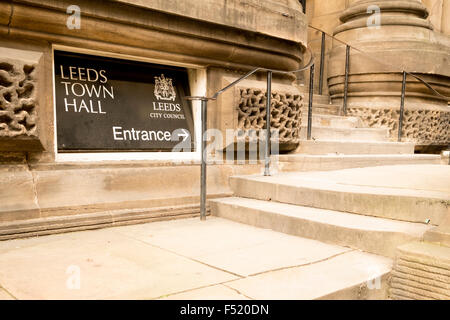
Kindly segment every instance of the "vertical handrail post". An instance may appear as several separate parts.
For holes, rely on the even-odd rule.
[[[347,105],[348,89],[349,75],[350,55],[350,46],[348,45],[346,45],[346,51],[345,70],[345,76],[344,89],[343,108],[343,113],[345,117],[347,114]]]
[[[448,165],[450,165],[450,143],[448,147],[449,152],[448,156],[449,154],[449,157]]]
[[[322,95],[323,87],[323,83],[324,65],[325,47],[325,32],[322,31],[321,51],[320,60],[319,80],[319,95]]]
[[[311,140],[312,124],[312,107],[313,103],[314,87],[314,72],[315,66],[313,63],[310,68],[310,75],[309,94],[308,112],[307,125],[307,140]]]
[[[398,133],[398,142],[401,142],[402,132],[403,121],[404,113],[405,98],[406,86],[406,78],[407,74],[404,70],[403,72],[402,86],[401,97],[401,102],[399,114]]]
[[[206,160],[207,162],[206,147],[206,141],[207,137],[205,135],[207,126],[206,121],[207,123],[207,98],[201,100],[201,159],[201,183],[200,206],[200,220],[206,220],[206,173],[207,166]]]
[[[271,109],[270,111],[271,105],[271,89],[272,75],[272,71],[268,71],[267,74],[267,85],[266,112],[266,132],[265,155],[265,165],[264,176],[270,176],[270,156],[271,150],[270,152],[271,134],[270,130],[271,128]]]
[[[448,165],[450,165],[450,143],[448,146],[448,152],[449,150],[448,157],[449,155]]]

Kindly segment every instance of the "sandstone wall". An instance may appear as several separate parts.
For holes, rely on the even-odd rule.
[[[45,233],[81,227],[92,228],[121,221],[145,221],[156,218],[171,217],[171,207],[175,216],[198,214],[199,188],[199,161],[186,162],[146,160],[140,161],[100,161],[60,162],[57,157],[55,134],[55,116],[53,86],[53,49],[63,50],[187,67],[194,94],[211,95],[221,88],[227,77],[237,78],[255,67],[262,67],[285,70],[297,69],[302,64],[306,40],[306,19],[297,1],[225,0],[192,1],[188,0],[174,1],[115,0],[95,1],[81,0],[76,3],[81,9],[80,29],[67,28],[68,14],[66,10],[74,2],[67,0],[56,1],[28,0],[13,1],[0,0],[0,185],[0,238],[22,234]],[[208,174],[208,195],[212,197],[229,193],[227,176],[239,173],[258,173],[262,165],[240,164],[217,164],[210,167]],[[227,114],[238,115],[238,107],[211,101],[208,111],[208,128],[229,129]],[[275,76],[274,85],[288,86],[296,79],[291,76]],[[256,74],[250,79],[259,86],[265,86],[265,74]],[[238,91],[229,92],[240,98]]]

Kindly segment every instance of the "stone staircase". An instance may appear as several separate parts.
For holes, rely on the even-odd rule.
[[[361,119],[357,117],[347,116],[342,116],[342,106],[328,103],[330,97],[323,95],[314,95],[313,102],[311,140],[307,141],[307,127],[308,107],[306,103],[302,106],[301,143],[296,153],[315,154],[328,154],[332,153],[343,154],[410,154],[414,153],[414,145],[410,143],[401,143],[389,141],[389,132],[388,128],[371,128],[365,127]]]
[[[295,171],[326,170],[383,165],[408,164],[441,164],[441,159],[440,155],[422,154],[414,154],[414,144],[406,142],[401,143],[390,141],[388,128],[366,128],[360,118],[351,116],[342,116],[342,106],[329,103],[329,96],[314,94],[313,105],[311,140],[307,140],[308,94],[305,94],[305,102],[302,108],[302,121],[300,133],[300,143],[296,151],[292,153],[279,155],[276,161],[279,170],[284,172]]]
[[[429,165],[401,166],[384,166],[320,172],[299,172],[279,173],[272,176],[235,176],[229,181],[235,196],[210,201],[212,215],[255,226],[300,237],[312,239],[353,249],[354,257],[339,256],[340,264],[335,265],[331,259],[329,263],[334,266],[327,270],[316,270],[311,266],[306,272],[312,277],[320,277],[321,281],[334,281],[325,274],[315,274],[328,271],[331,277],[354,273],[361,274],[361,265],[372,270],[378,270],[378,279],[381,283],[378,289],[370,292],[364,299],[387,299],[390,275],[392,264],[399,246],[415,241],[421,241],[425,233],[440,223],[448,214],[450,199],[448,188],[445,184],[450,176],[449,166]],[[320,295],[305,295],[305,299],[361,299],[361,288],[368,291],[367,283],[373,280],[366,272],[366,277],[358,278],[360,283],[355,283],[355,279],[341,282],[339,286]],[[302,278],[292,281],[300,281],[306,290],[314,284]],[[291,248],[296,251],[303,248]]]
[[[302,109],[301,142],[295,153],[280,155],[272,158],[273,176],[236,176],[229,178],[233,196],[209,201],[212,215],[242,223],[291,235],[340,246],[351,251],[317,264],[305,266],[300,278],[282,274],[293,281],[292,286],[304,290],[303,299],[384,299],[408,296],[405,292],[418,284],[413,284],[405,289],[404,280],[405,275],[399,271],[399,247],[424,240],[425,234],[440,224],[449,213],[450,195],[448,184],[450,177],[450,167],[442,164],[440,155],[414,154],[414,143],[400,142],[390,142],[388,128],[366,128],[360,118],[341,115],[341,106],[328,103],[328,97],[315,95],[312,118],[312,140],[306,140],[307,105]],[[380,281],[375,289],[369,284]],[[412,276],[406,275],[410,282]]]

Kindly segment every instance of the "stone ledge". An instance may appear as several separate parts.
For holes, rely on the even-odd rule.
[[[450,247],[450,213],[439,226],[432,229],[426,232],[424,236],[424,241],[430,242],[436,244],[443,246]],[[448,157],[447,159],[443,158],[443,164],[449,164]]]
[[[290,69],[297,68],[302,58],[301,50],[307,41],[295,42],[262,34],[257,32],[228,25],[214,24],[204,20],[196,20],[188,16],[177,15],[156,10],[152,10],[113,1],[78,1],[82,14],[81,30],[69,30],[66,25],[67,15],[66,10],[69,5],[74,4],[69,1],[21,1],[15,4],[10,19],[0,25],[0,31],[12,39],[30,39],[83,48],[124,54],[187,64],[218,66],[226,65],[246,70],[256,65],[273,68]],[[299,28],[299,33],[306,38],[306,28]],[[0,3],[0,11],[7,9],[7,4]],[[124,34],[133,36],[123,38]]]
[[[184,205],[153,208],[131,209],[117,210],[76,215],[24,220],[20,221],[0,224],[0,240],[8,240],[18,238],[22,238],[69,232],[112,227],[123,225],[144,223],[156,221],[195,217],[199,215],[200,209],[198,205],[195,204],[191,205]],[[207,214],[209,215],[209,207],[207,207]]]
[[[392,299],[416,299],[420,300],[425,299],[431,299],[446,300],[450,299],[450,288],[448,280],[450,275],[450,248],[423,242],[411,242],[397,248],[397,254],[392,274],[390,293]]]
[[[155,208],[171,206],[198,204],[200,191],[200,169],[198,165],[168,165],[159,163],[155,165],[149,161],[136,164],[132,162],[100,164],[91,163],[81,164],[20,164],[0,165],[0,184],[2,188],[0,195],[0,223],[8,223],[23,220],[61,216],[74,216],[91,213],[130,209]],[[208,197],[223,197],[231,194],[228,182],[228,177],[235,174],[251,174],[261,171],[261,165],[211,165],[208,169]]]

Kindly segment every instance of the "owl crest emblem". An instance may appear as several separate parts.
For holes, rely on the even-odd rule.
[[[172,79],[168,78],[165,77],[162,73],[160,77],[155,76],[155,82],[154,93],[155,97],[159,100],[165,100],[170,101],[168,100],[174,101],[176,97],[176,93],[172,83]]]

